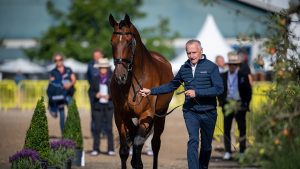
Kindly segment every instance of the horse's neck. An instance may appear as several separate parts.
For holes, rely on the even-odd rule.
[[[131,66],[133,66],[133,70],[132,70],[134,74],[140,74],[139,72],[145,71],[143,70],[145,62],[147,58],[146,57],[146,50],[145,46],[141,43],[141,41],[137,44],[134,54],[133,58],[134,57],[133,65]]]

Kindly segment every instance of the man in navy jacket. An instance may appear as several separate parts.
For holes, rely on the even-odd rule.
[[[142,96],[163,94],[172,92],[178,88],[182,84],[184,84],[185,92],[185,102],[183,106],[183,113],[189,136],[187,155],[188,157],[188,163],[189,169],[207,169],[211,153],[212,147],[211,145],[217,116],[216,109],[216,96],[220,95],[223,91],[223,85],[221,77],[220,78],[218,67],[212,62],[206,59],[206,56],[202,52],[203,50],[200,41],[196,40],[189,40],[186,44],[186,50],[188,59],[181,67],[177,74],[172,81],[166,84],[150,89],[143,88],[140,92]],[[200,155],[198,155],[199,141],[199,129],[201,133],[201,146]]]

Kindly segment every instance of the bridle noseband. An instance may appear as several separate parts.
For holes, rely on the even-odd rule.
[[[129,35],[133,36],[133,37],[129,44],[127,45],[130,46],[131,46],[132,50],[130,51],[132,51],[130,59],[125,58],[124,60],[120,55],[120,57],[114,58],[114,65],[121,64],[125,67],[124,63],[126,63],[127,66],[126,67],[128,72],[132,70],[132,68],[133,56],[135,51],[136,45],[136,41],[133,33],[131,32],[115,32],[114,30],[113,34],[118,35]]]

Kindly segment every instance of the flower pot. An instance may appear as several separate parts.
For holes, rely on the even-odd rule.
[[[75,155],[74,159],[73,163],[74,161],[75,166],[82,166],[82,161],[83,151],[81,149],[77,149],[76,147],[75,151]]]
[[[46,160],[42,160],[40,161],[42,169],[47,169],[48,163],[48,161]]]
[[[60,167],[52,166],[47,166],[47,169],[62,169]]]
[[[72,159],[68,159],[65,163],[64,169],[71,169],[72,163]]]

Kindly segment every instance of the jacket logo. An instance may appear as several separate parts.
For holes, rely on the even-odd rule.
[[[201,74],[207,74],[207,71],[200,71]]]

